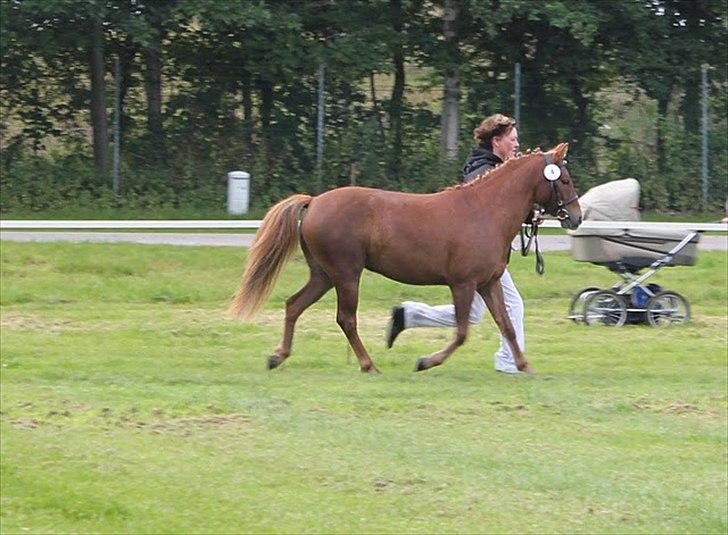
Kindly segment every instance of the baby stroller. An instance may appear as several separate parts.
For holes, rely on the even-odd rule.
[[[644,283],[662,267],[681,265],[695,265],[700,233],[666,230],[580,229],[569,232],[572,237],[572,254],[575,260],[584,261],[603,266],[620,276],[622,280],[609,289],[586,287],[572,297],[569,313],[569,319],[591,325],[621,326],[627,323],[631,324],[646,323],[655,326],[686,323],[690,317],[689,301],[676,292],[666,290],[656,284]],[[585,221],[636,221],[640,219],[638,206],[640,190],[639,182],[633,178],[611,182],[592,188],[579,199]]]

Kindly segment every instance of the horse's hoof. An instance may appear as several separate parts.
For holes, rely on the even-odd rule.
[[[361,372],[364,373],[372,375],[377,375],[381,373],[376,367],[372,365],[370,368],[366,369],[361,369]]]
[[[420,357],[416,362],[415,370],[413,371],[417,372],[429,369],[430,367],[425,357]]]
[[[280,365],[281,361],[277,355],[272,355],[268,357],[267,362],[267,366],[268,370],[270,370],[274,369]]]
[[[526,365],[520,368],[519,369],[520,372],[526,374],[530,375],[534,375],[535,374],[535,370],[531,367],[531,365],[527,363]]]

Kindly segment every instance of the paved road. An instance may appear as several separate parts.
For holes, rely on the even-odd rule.
[[[98,232],[56,232],[2,231],[0,235],[0,240],[23,242],[77,242],[118,243],[123,242],[145,244],[161,244],[191,246],[232,246],[236,247],[249,246],[253,238],[254,234],[194,233],[156,233],[144,232],[140,233]],[[570,250],[570,237],[566,235],[543,235],[538,237],[541,249],[546,251]],[[728,250],[728,236],[702,236],[698,248],[704,250]]]
[[[239,247],[251,245],[254,234],[236,233],[166,233],[144,232],[91,232],[21,231],[1,231],[0,240],[23,242],[70,242],[117,243],[160,244],[190,246],[234,246]]]

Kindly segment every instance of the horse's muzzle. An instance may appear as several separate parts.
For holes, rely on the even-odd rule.
[[[577,216],[573,217],[569,215],[562,219],[560,219],[560,223],[562,228],[570,230],[576,230],[580,225],[582,221],[582,216],[580,212]]]

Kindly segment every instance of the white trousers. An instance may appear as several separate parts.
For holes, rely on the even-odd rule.
[[[456,326],[456,321],[454,305],[447,305],[431,306],[422,302],[406,301],[401,304],[404,308],[404,322],[405,328],[421,327],[433,327]],[[517,342],[521,350],[525,352],[524,315],[524,306],[523,301],[508,271],[505,270],[500,280],[507,312],[515,331]],[[501,371],[513,372],[517,371],[513,354],[507,341],[501,334],[499,347],[495,354],[495,368]],[[469,315],[469,324],[479,324],[485,313],[487,307],[482,297],[476,292],[474,296]]]

